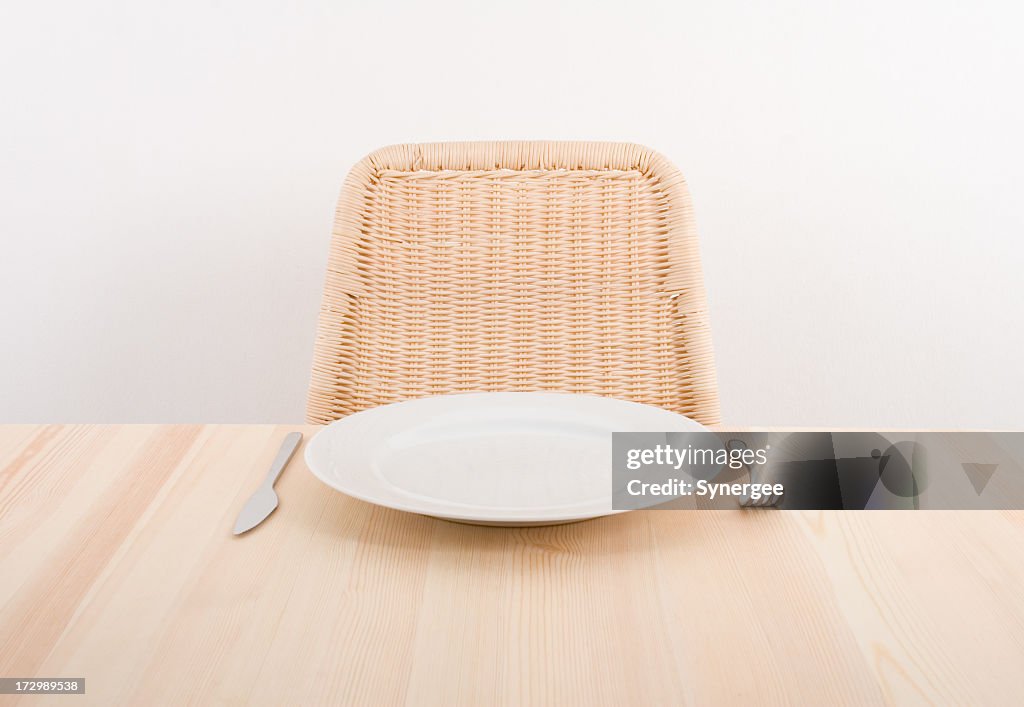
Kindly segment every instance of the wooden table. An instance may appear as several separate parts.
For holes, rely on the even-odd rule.
[[[1024,696],[1024,514],[1004,512],[643,512],[550,528],[504,529],[460,525],[372,506],[331,491],[308,474],[299,454],[278,484],[282,506],[263,526],[238,539],[229,533],[236,514],[263,475],[285,432],[311,426],[5,426],[0,436],[0,677],[86,677],[85,696],[22,696],[23,704],[518,704],[899,703],[1013,704]]]

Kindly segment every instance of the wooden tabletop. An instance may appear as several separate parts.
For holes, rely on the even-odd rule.
[[[851,703],[1019,703],[1024,684],[1024,512],[922,512],[648,511],[553,527],[508,529],[462,525],[371,506],[330,490],[309,474],[298,454],[277,485],[282,505],[264,525],[239,538],[229,533],[237,512],[263,476],[286,432],[317,428],[288,426],[0,426],[0,677],[85,677],[86,695],[0,697],[0,703],[49,704],[568,704]]]

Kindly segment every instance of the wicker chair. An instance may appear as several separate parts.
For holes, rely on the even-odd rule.
[[[696,234],[687,187],[678,170],[656,152],[634,144],[557,142],[483,142],[396,145],[377,150],[355,166],[345,183],[338,204],[317,336],[307,414],[309,423],[324,423],[369,407],[427,395],[475,391],[555,391],[599,394],[660,406],[711,425],[719,421],[717,388]]]

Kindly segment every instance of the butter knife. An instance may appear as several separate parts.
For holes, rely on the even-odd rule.
[[[279,501],[278,497],[273,488],[275,483],[302,440],[302,432],[293,432],[286,436],[263,483],[249,499],[243,508],[236,521],[233,532],[236,536],[248,531],[260,524],[265,519],[277,508]]]

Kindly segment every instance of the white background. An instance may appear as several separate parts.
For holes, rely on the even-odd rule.
[[[335,198],[348,168],[366,153],[388,143],[461,139],[607,139],[647,143],[677,163],[690,182],[700,228],[725,421],[742,424],[1024,428],[1024,297],[1019,286],[1024,269],[1024,48],[1021,11],[1011,2],[778,2],[456,3],[138,2],[3,2],[0,22],[0,421],[301,421]]]

